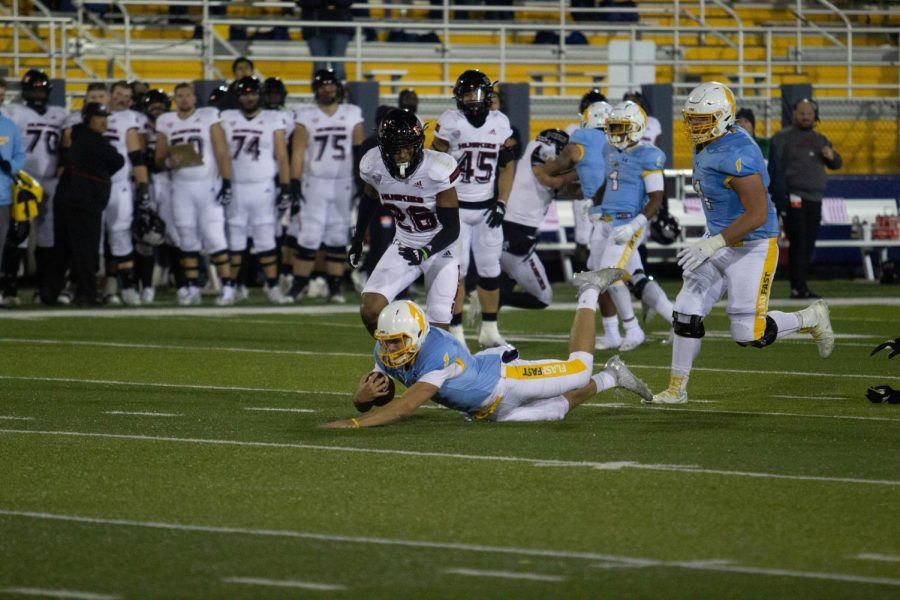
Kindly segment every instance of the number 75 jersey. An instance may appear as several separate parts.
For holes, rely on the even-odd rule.
[[[363,119],[360,107],[352,104],[340,104],[333,115],[327,115],[316,105],[309,105],[298,108],[296,112],[296,124],[305,128],[307,132],[307,146],[305,151],[303,172],[305,176],[334,179],[353,177],[353,161],[352,142],[354,129]]]
[[[222,124],[228,141],[232,164],[233,181],[240,183],[273,182],[278,170],[275,154],[274,138],[276,130],[285,130],[284,120],[277,110],[262,110],[250,119],[239,110],[232,109],[221,112]]]
[[[439,193],[456,185],[460,172],[454,160],[448,154],[425,149],[422,162],[407,179],[397,180],[386,169],[379,147],[375,147],[365,154],[360,163],[360,177],[377,191],[382,205],[391,212],[396,224],[395,240],[408,247],[419,248],[428,243],[442,228],[436,213],[436,197]]]

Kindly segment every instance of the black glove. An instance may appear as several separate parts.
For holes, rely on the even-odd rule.
[[[406,260],[410,266],[416,266],[422,264],[429,256],[428,252],[423,248],[416,249],[401,245],[399,248],[399,255]]]
[[[486,210],[487,217],[486,222],[489,227],[492,228],[500,227],[503,223],[506,212],[506,203],[497,200],[492,207]]]
[[[0,170],[1,170],[8,175],[12,176],[12,171],[10,162],[4,159],[0,159]]]
[[[292,202],[290,190],[288,185],[281,185],[279,191],[276,202],[276,206],[279,216],[281,216],[292,207]]]
[[[362,248],[363,244],[362,241],[353,240],[348,251],[348,263],[351,268],[355,270],[359,267],[362,261]]]
[[[150,198],[149,185],[146,183],[138,183],[135,192],[135,205],[140,210],[146,210],[150,208]]]
[[[895,338],[897,339],[887,341],[877,346],[869,355],[872,356],[884,349],[888,348],[892,349],[888,356],[889,359],[900,354],[900,338]]]
[[[228,179],[222,179],[222,186],[215,200],[222,206],[227,206],[231,203],[232,199],[231,181]]]
[[[302,190],[301,180],[297,179],[291,179],[290,182],[291,206],[291,216],[294,217],[300,212],[301,206],[305,199]]]

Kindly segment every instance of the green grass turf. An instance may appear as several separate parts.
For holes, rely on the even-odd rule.
[[[691,403],[681,408],[642,407],[634,396],[606,391],[559,423],[470,424],[449,410],[424,408],[403,424],[368,431],[317,430],[317,424],[354,414],[348,398],[360,373],[371,367],[371,344],[352,309],[332,314],[269,314],[89,317],[0,320],[0,386],[0,590],[34,588],[136,597],[537,597],[897,597],[900,575],[900,407],[867,403],[864,388],[881,382],[900,387],[896,360],[867,356],[876,343],[899,334],[900,305],[833,306],[838,341],[833,357],[822,361],[806,335],[761,350],[739,347],[727,338],[727,320],[720,306],[711,315],[690,388]],[[563,357],[571,311],[511,311],[501,315],[501,326],[526,358]],[[658,320],[648,327],[652,340],[623,358],[656,391],[666,385],[671,349],[660,343],[666,326]],[[234,577],[327,584],[341,589],[321,590],[228,583]],[[542,581],[461,575],[459,569],[543,576]],[[841,284],[844,295],[876,297],[885,287]],[[860,553],[894,557],[893,561],[860,560]],[[167,413],[175,416],[107,414],[114,411]],[[597,369],[612,353],[596,352]],[[289,409],[315,412],[258,411],[251,408]]]

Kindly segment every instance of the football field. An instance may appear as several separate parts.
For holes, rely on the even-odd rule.
[[[764,349],[742,348],[731,341],[722,304],[712,312],[684,407],[648,407],[626,392],[603,392],[558,423],[472,423],[432,402],[399,425],[363,430],[321,430],[321,423],[355,415],[350,396],[361,374],[372,368],[372,343],[358,319],[356,298],[345,306],[177,308],[169,297],[152,308],[88,311],[23,309],[0,312],[0,595],[87,598],[634,598],[900,598],[900,405],[873,405],[865,399],[865,388],[880,383],[900,388],[900,360],[868,354],[878,343],[900,335],[900,302],[893,287],[836,283],[815,288],[829,298],[837,342],[832,358],[821,360],[809,336],[800,334]],[[575,293],[560,286],[555,309],[501,312],[501,330],[526,358],[564,358]],[[621,357],[656,392],[667,385],[671,353],[663,320],[648,323],[648,343]],[[613,354],[597,351],[595,371]],[[801,303],[772,303],[783,310],[797,310]]]

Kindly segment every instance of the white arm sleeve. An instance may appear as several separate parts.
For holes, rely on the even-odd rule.
[[[660,169],[656,171],[650,171],[645,173],[643,177],[646,193],[649,194],[653,192],[664,190],[664,178],[663,173]]]

